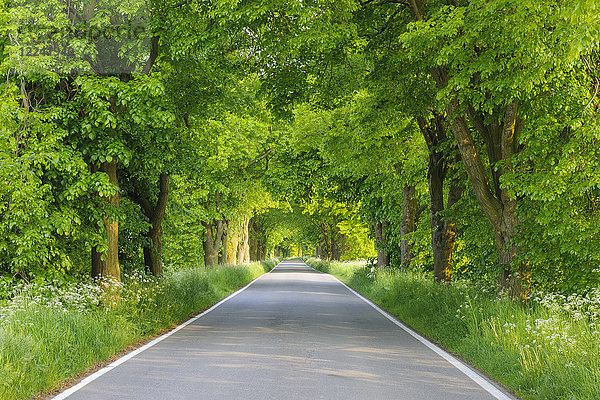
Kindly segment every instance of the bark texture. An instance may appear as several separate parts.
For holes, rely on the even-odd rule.
[[[515,99],[503,107],[492,110],[492,118],[484,118],[483,114],[469,106],[466,113],[462,111],[457,92],[453,99],[446,105],[446,119],[451,128],[469,179],[480,205],[494,229],[496,246],[502,270],[499,276],[499,288],[514,297],[526,297],[529,289],[523,280],[525,274],[523,267],[519,268],[519,274],[512,274],[513,260],[518,251],[513,242],[519,223],[516,213],[516,199],[512,198],[507,190],[501,188],[500,177],[511,170],[511,157],[520,151],[518,136],[524,124],[524,120],[518,117],[518,100]],[[445,88],[448,84],[450,77],[447,70],[444,66],[429,69],[438,88]],[[485,167],[473,138],[471,127],[483,138],[490,166],[489,171]],[[426,20],[425,6],[424,0],[409,0],[413,18],[417,21]],[[500,160],[503,164],[503,168],[496,168]],[[488,177],[488,171],[492,178],[491,183]]]
[[[226,263],[231,265],[236,264],[237,259],[236,254],[237,256],[237,251],[240,238],[237,234],[232,234],[232,230],[230,228],[227,237],[227,259]]]
[[[385,221],[378,221],[373,217],[373,226],[374,230],[378,256],[377,259],[377,263],[378,267],[390,266],[390,257],[386,247],[387,245],[386,235],[386,231],[389,226],[389,222]]]
[[[143,248],[144,262],[147,270],[154,276],[163,276],[162,248],[162,228],[159,224],[158,228],[152,227],[148,233],[147,236],[150,242],[151,243]]]
[[[166,210],[169,195],[170,177],[167,173],[162,173],[159,177],[159,193],[156,203],[152,204],[151,199],[143,192],[141,182],[133,180],[134,188],[130,198],[140,205],[144,214],[148,219],[151,225],[148,231],[144,234],[148,240],[143,249],[144,261],[146,267],[149,272],[155,276],[162,276],[163,272],[162,249],[162,223]]]
[[[238,242],[237,261],[238,264],[246,264],[250,262],[249,236],[249,227],[250,217],[246,216],[242,224],[242,230],[239,243]]]
[[[455,246],[456,224],[452,221],[443,218],[442,214],[445,208],[444,191],[444,185],[451,162],[455,161],[439,147],[447,140],[445,118],[441,115],[435,113],[429,121],[422,117],[417,119],[418,124],[427,144],[429,156],[428,163],[428,176],[432,249],[434,265],[434,279],[438,282],[450,283],[452,270],[452,257]],[[447,206],[450,207],[458,201],[462,194],[462,187],[453,181],[449,190]]]
[[[229,223],[225,222],[224,228],[221,240],[221,251],[219,254],[218,261],[220,265],[223,265],[228,264],[228,247],[229,238],[228,240],[229,234]]]
[[[249,247],[250,261],[260,261],[259,255],[260,251],[259,227],[257,225],[257,221],[255,216],[250,219],[249,226]]]
[[[451,281],[452,269],[452,257],[455,246],[456,230],[456,225],[454,221],[444,219],[440,214],[444,210],[443,187],[443,183],[438,180],[434,179],[430,181],[430,191],[437,191],[435,198],[430,198],[431,210],[430,214],[431,222],[431,227],[432,247],[434,266],[434,279],[438,282],[448,283]],[[449,191],[447,206],[450,207],[460,199],[463,190],[462,186],[456,185],[451,185]],[[439,187],[434,186],[441,183]]]
[[[225,229],[226,222],[222,220],[213,220],[215,221],[205,222],[202,223],[205,229],[203,245],[204,253],[204,262],[207,267],[217,266],[220,247]]]
[[[266,244],[267,238],[265,230],[264,218],[260,215],[251,218],[249,231],[250,237],[250,255],[251,261],[261,261],[266,259],[266,255],[267,251]]]
[[[469,120],[484,139],[490,165],[492,181],[489,180],[465,117],[458,114],[458,103],[455,99],[449,106],[449,114],[454,115],[453,124],[453,132],[463,159],[469,179],[473,187],[479,203],[494,229],[495,241],[502,270],[499,277],[499,288],[514,297],[527,297],[527,288],[522,279],[523,271],[519,268],[519,274],[512,274],[512,268],[513,260],[518,250],[513,243],[519,224],[519,220],[516,213],[517,201],[500,184],[500,176],[512,170],[511,157],[519,151],[516,138],[523,124],[517,117],[518,101],[514,101],[506,107],[503,114],[502,123],[494,122],[485,125],[482,115],[473,110],[469,110]],[[503,167],[497,167],[501,160]]]
[[[108,215],[104,215],[103,220],[107,236],[107,249],[103,252],[97,247],[92,249],[92,277],[110,277],[119,281],[121,280],[120,273],[120,268],[118,254],[118,221],[109,219]],[[100,166],[100,170],[108,175],[110,182],[118,188],[119,186],[117,175],[116,161],[109,163],[104,163]],[[119,204],[120,194],[119,188],[114,195],[103,199],[106,203],[116,207]]]
[[[413,233],[416,229],[417,218],[418,216],[417,201],[415,197],[415,186],[411,185],[405,185],[403,189],[403,204],[401,224],[401,262],[403,266],[410,265],[413,255],[412,250],[414,245],[413,241],[406,238],[406,235]]]

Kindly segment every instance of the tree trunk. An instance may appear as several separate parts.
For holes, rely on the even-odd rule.
[[[147,214],[151,224],[151,228],[148,234],[150,241],[150,245],[144,248],[144,256],[145,264],[149,271],[155,276],[162,276],[163,272],[162,249],[162,223],[166,210],[169,194],[170,176],[165,173],[161,173],[159,177],[159,193],[157,203],[148,209],[149,214]]]
[[[432,175],[429,180],[430,200],[430,208],[432,247],[434,266],[434,279],[438,282],[448,283],[451,281],[452,265],[452,257],[455,246],[456,224],[452,221],[444,219],[441,214],[444,209],[443,187],[444,177],[439,175],[435,176],[435,174],[441,172],[433,170],[430,174]],[[463,190],[462,186],[454,184],[450,188],[448,196],[448,207],[450,207],[460,199]]]
[[[343,243],[342,240],[344,239],[339,236],[340,235],[335,235],[332,239],[332,260],[338,261],[341,259]]]
[[[218,264],[218,256],[224,230],[224,221],[220,220],[214,220],[216,221],[202,223],[205,228],[204,240],[203,245],[205,266],[212,267]]]
[[[521,267],[521,277],[512,274],[512,262],[518,250],[513,244],[519,222],[516,213],[516,199],[512,198],[509,192],[500,186],[500,176],[512,170],[511,159],[519,150],[518,136],[524,124],[524,120],[518,117],[518,100],[514,100],[503,109],[494,110],[494,117],[488,122],[481,113],[469,106],[466,116],[462,111],[458,100],[455,96],[446,106],[447,118],[452,127],[452,132],[457,143],[464,166],[479,203],[494,229],[496,246],[502,270],[499,277],[499,289],[514,297],[526,298],[528,289],[522,280],[523,272]],[[474,140],[471,129],[467,122],[467,116],[472,126],[484,140],[490,167],[491,182]],[[439,89],[446,87],[450,78],[443,67],[431,69],[432,75]],[[503,166],[499,168],[495,167],[501,162]]]
[[[238,235],[232,235],[230,234],[226,237],[228,238],[227,253],[227,259],[226,263],[232,265],[236,264],[237,259],[236,256],[238,246],[240,239]]]
[[[256,222],[255,217],[252,217],[249,222],[248,238],[250,261],[258,261],[258,237],[257,226]]]
[[[433,118],[428,121],[422,117],[416,119],[428,147],[429,158],[428,163],[428,175],[430,207],[430,214],[432,250],[434,265],[434,281],[449,283],[451,279],[452,255],[455,245],[456,225],[451,221],[445,220],[442,216],[444,209],[444,185],[450,162],[448,155],[440,146],[447,140],[445,120],[443,116],[434,112]],[[449,191],[448,208],[459,200],[462,194],[462,187],[453,182]]]
[[[244,219],[242,227],[242,232],[238,246],[237,263],[240,264],[246,264],[250,262],[249,243],[249,219],[247,215]]]
[[[204,262],[205,266],[210,267],[215,266],[217,263],[218,253],[215,249],[214,243],[215,241],[214,235],[212,231],[212,228],[209,223],[203,224],[205,228],[203,247],[204,253]]]
[[[170,176],[165,173],[161,173],[159,177],[159,192],[156,204],[151,204],[151,200],[145,193],[142,183],[132,177],[133,191],[130,195],[131,199],[140,205],[144,214],[148,219],[151,225],[148,231],[144,235],[147,239],[147,244],[143,247],[144,261],[147,270],[155,276],[162,276],[163,272],[162,251],[162,223],[166,210],[169,194]]]
[[[387,221],[380,222],[373,218],[373,224],[375,236],[375,240],[377,249],[377,263],[378,267],[390,266],[390,262],[389,255],[386,248],[386,230],[389,225]]]
[[[162,227],[159,226],[158,229],[151,228],[147,236],[150,242],[151,243],[143,248],[144,260],[147,269],[152,275],[157,276],[162,276],[163,272],[163,263],[161,258],[162,252]]]
[[[443,155],[439,152],[430,150],[428,170],[428,175],[430,206],[430,213],[431,231],[434,274],[434,280],[441,282],[450,282],[451,278],[451,259],[448,253],[448,240],[446,224],[441,214],[444,209],[444,182],[446,174],[446,167],[443,161]]]
[[[519,150],[518,136],[524,124],[524,120],[518,117],[518,100],[515,99],[503,109],[493,110],[493,116],[489,121],[471,107],[467,107],[467,114],[472,126],[483,138],[488,155],[492,180],[491,185],[486,169],[478,151],[465,115],[461,110],[458,98],[454,97],[446,106],[446,119],[452,128],[452,132],[457,143],[464,166],[479,203],[494,229],[496,245],[502,270],[499,277],[499,288],[514,297],[527,297],[528,290],[523,281],[523,267],[520,268],[520,278],[511,274],[513,260],[518,250],[512,243],[519,223],[516,213],[516,202],[505,189],[500,188],[500,177],[511,169],[510,160]],[[445,89],[451,77],[444,66],[429,69],[438,89]],[[410,0],[409,4],[414,18],[417,22],[426,19],[424,4],[424,0]],[[504,167],[496,168],[498,161],[503,161]]]
[[[260,261],[265,259],[266,255],[266,236],[264,223],[264,219],[259,216],[253,216],[250,221],[249,237],[250,243],[250,256],[252,261]]]
[[[488,178],[469,128],[464,117],[459,114],[458,100],[453,100],[448,107],[449,114],[454,115],[453,130],[468,175],[480,205],[494,228],[496,246],[502,270],[499,277],[499,289],[513,297],[526,298],[528,294],[528,288],[523,279],[524,275],[523,268],[519,268],[519,274],[512,274],[512,268],[513,260],[518,250],[513,243],[518,228],[519,222],[516,212],[517,202],[506,189],[500,187],[500,176],[512,170],[511,157],[518,152],[518,145],[516,137],[522,126],[522,121],[518,121],[517,112],[518,104],[516,100],[505,108],[502,126],[494,122],[485,126],[483,117],[471,109],[469,113],[469,118],[476,129],[484,138],[490,164],[493,171],[491,184]],[[500,169],[495,167],[502,160],[503,165]]]
[[[323,245],[321,248],[325,260],[332,260],[332,241],[330,237],[330,232],[328,228],[325,224],[325,228],[323,230]]]
[[[224,222],[224,230],[222,235],[221,244],[221,251],[219,254],[219,264],[222,265],[228,264],[228,246],[229,228],[229,224],[226,222]]]
[[[414,243],[405,236],[416,231],[417,213],[417,203],[415,197],[415,186],[411,185],[405,185],[403,189],[403,204],[401,226],[401,262],[403,266],[409,265],[413,256],[412,251]]]
[[[332,223],[324,222],[327,240],[326,239],[329,260],[340,261],[344,244],[344,239],[339,230],[338,226],[339,220],[334,216]]]
[[[102,254],[98,247],[92,249],[92,277],[109,277],[120,282],[121,278],[120,273],[120,268],[118,254],[118,221],[109,219],[106,214],[103,219],[107,235],[107,249]],[[107,174],[111,183],[117,187],[116,193],[108,198],[105,198],[106,203],[112,206],[118,206],[120,197],[119,186],[117,175],[116,161],[102,164],[100,170]]]
[[[517,253],[518,249],[513,243],[519,222],[515,211],[508,208],[506,212],[502,212],[499,227],[494,226],[495,236],[495,240],[500,262],[503,268],[500,273],[498,281],[500,290],[505,292],[512,297],[526,299],[528,296],[528,286],[523,278],[525,278],[525,274],[523,268],[519,268],[518,271],[513,272],[512,263]]]

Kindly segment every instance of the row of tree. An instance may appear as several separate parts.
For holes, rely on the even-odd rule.
[[[127,269],[143,267],[156,276],[162,275],[164,263],[189,265],[246,262],[263,259],[291,235],[277,237],[277,221],[259,215],[277,204],[262,184],[270,161],[278,151],[285,122],[273,116],[268,106],[248,31],[232,34],[235,12],[228,15],[228,24],[221,24],[216,5],[204,9],[195,4],[148,3],[141,1],[116,6],[110,1],[74,2],[67,6],[59,0],[39,4],[23,0],[3,6],[2,68],[8,78],[2,98],[0,209],[0,272],[27,279],[84,273],[120,279],[123,265]],[[288,245],[278,247],[278,253],[291,253]]]
[[[427,253],[436,280],[450,282],[457,242],[474,275],[496,271],[500,288],[516,296],[526,296],[530,282],[573,290],[598,282],[599,240],[596,221],[598,216],[598,101],[599,57],[598,5],[583,1],[349,1],[329,6],[316,2],[281,18],[304,21],[297,25],[284,25],[294,39],[281,46],[280,73],[288,74],[291,59],[299,72],[295,88],[300,88],[292,131],[297,134],[297,149],[317,152],[331,170],[330,176],[342,193],[352,193],[373,222],[373,233],[380,247],[379,263],[388,264],[388,253],[400,242],[399,263],[411,264],[419,254]],[[419,250],[419,223],[428,208],[429,242]],[[476,270],[476,259],[486,260]],[[495,245],[494,255],[489,252],[490,242]]]
[[[248,262],[250,255],[248,232],[253,213],[269,205],[269,196],[261,186],[260,177],[267,164],[278,135],[273,119],[258,96],[259,78],[244,68],[244,59],[233,56],[236,39],[222,31],[210,33],[213,20],[193,5],[147,4],[142,1],[116,5],[109,1],[75,2],[50,1],[43,4],[22,1],[3,6],[2,66],[7,79],[2,98],[0,202],[0,271],[25,278],[85,272],[91,267],[92,276],[109,276],[120,280],[122,261],[131,269],[143,263],[154,276],[163,274],[164,249],[174,262],[217,264],[220,249],[222,261]]]
[[[0,217],[0,264],[3,271],[23,274],[60,271],[91,258],[93,274],[119,276],[119,259],[133,262],[142,256],[149,271],[160,276],[164,262],[187,263],[203,258],[206,265],[263,258],[269,253],[316,253],[325,258],[371,257],[376,242],[378,264],[430,268],[438,282],[450,282],[454,273],[475,277],[496,275],[499,288],[516,296],[526,296],[530,283],[568,290],[584,288],[599,281],[600,247],[598,217],[599,190],[598,101],[600,61],[599,5],[585,0],[406,0],[306,2],[212,0],[177,3],[161,0],[116,6],[109,2],[73,3],[68,9],[58,0],[35,6],[24,0],[6,6],[2,64],[8,78],[2,102]],[[125,27],[135,35],[91,34]],[[69,36],[79,26],[87,35]]]

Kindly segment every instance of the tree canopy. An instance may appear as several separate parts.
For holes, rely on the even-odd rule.
[[[573,291],[600,284],[599,169],[600,5],[586,0],[448,0],[295,2],[244,0],[117,2],[95,0],[68,3],[20,0],[2,5],[2,70],[6,79],[0,102],[0,272],[23,279],[89,274],[120,278],[122,269],[145,269],[158,277],[169,266],[245,262],[270,256],[315,255],[330,259],[368,258],[379,265],[431,271],[436,282],[450,283],[455,276],[497,280],[500,291],[525,298],[531,287]]]

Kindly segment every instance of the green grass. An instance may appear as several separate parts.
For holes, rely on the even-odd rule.
[[[574,295],[567,298],[554,295],[539,296],[527,306],[504,298],[499,298],[494,291],[465,282],[458,282],[451,286],[433,284],[431,277],[396,270],[365,267],[364,263],[336,263],[310,259],[306,262],[314,268],[333,274],[350,286],[434,341],[486,372],[524,399],[600,399],[600,330],[597,324],[600,319],[600,294],[597,290],[585,296]]]
[[[274,262],[237,266],[221,266],[212,269],[200,268],[170,272],[162,280],[138,274],[125,277],[121,286],[105,291],[92,283],[82,283],[58,286],[49,284],[22,286],[0,305],[0,399],[25,399],[52,388],[67,378],[75,376],[99,362],[105,361],[131,344],[182,322],[194,314],[208,307],[275,266]]]

